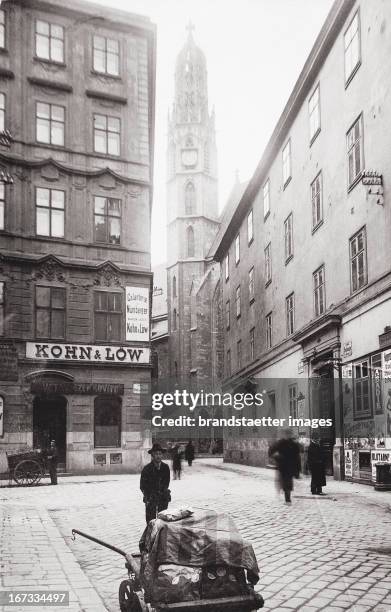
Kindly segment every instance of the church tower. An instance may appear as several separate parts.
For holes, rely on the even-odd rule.
[[[193,26],[189,23],[187,41],[177,57],[175,73],[175,100],[168,119],[167,180],[167,237],[168,241],[167,256],[167,292],[169,343],[169,371],[172,378],[184,383],[191,377],[197,374],[196,356],[192,354],[191,331],[197,329],[196,291],[208,270],[207,255],[218,228],[217,157],[215,137],[215,112],[209,113],[208,100],[207,71],[205,55],[195,43],[193,36]]]

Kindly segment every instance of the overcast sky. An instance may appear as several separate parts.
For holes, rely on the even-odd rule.
[[[95,0],[95,2],[148,16],[157,26],[157,68],[155,166],[152,235],[152,264],[166,261],[166,218],[165,214],[167,113],[173,102],[174,90],[174,71],[176,57],[186,40],[186,26],[190,19],[195,26],[193,34],[196,44],[202,48],[207,60],[210,107],[215,106],[219,176],[219,207],[221,211],[232,187],[237,169],[241,180],[249,180],[255,168],[331,6],[333,0]]]

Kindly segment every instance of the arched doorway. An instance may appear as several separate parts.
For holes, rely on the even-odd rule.
[[[65,397],[60,395],[55,395],[51,396],[36,396],[33,403],[33,442],[34,448],[40,448],[45,449],[49,447],[51,440],[55,439],[57,447],[59,463],[65,464],[66,460],[66,413],[67,401]]]

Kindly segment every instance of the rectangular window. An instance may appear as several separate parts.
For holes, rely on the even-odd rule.
[[[236,290],[235,296],[236,316],[238,319],[241,315],[241,289],[239,285]]]
[[[250,360],[253,361],[255,356],[255,328],[253,327],[250,331]]]
[[[107,244],[114,244],[119,245],[121,241],[121,199],[109,198],[98,196],[94,196],[94,241]]]
[[[253,240],[253,211],[251,210],[248,215],[247,218],[247,228],[248,242],[249,246],[252,242]]]
[[[66,294],[65,289],[61,288],[53,287],[36,286],[36,337],[48,339],[65,339],[65,322]]]
[[[229,254],[228,252],[225,258],[225,280],[227,281],[229,278]]]
[[[3,10],[0,10],[0,48],[5,48],[6,37],[5,32],[5,14]]]
[[[120,156],[120,119],[115,117],[97,114],[94,114],[94,152],[116,156]]]
[[[239,233],[236,237],[235,242],[235,263],[238,264],[240,260],[240,236]]]
[[[37,102],[36,107],[36,138],[37,142],[45,143],[60,146],[64,146],[65,138],[65,111],[64,107],[52,104]]]
[[[0,93],[0,132],[4,132],[5,128],[5,97],[4,93]]]
[[[237,367],[239,370],[242,366],[242,343],[240,339],[238,342],[237,340]]]
[[[360,175],[363,169],[363,148],[362,125],[362,116],[360,116],[349,130],[347,134],[347,145],[348,167],[348,187],[350,187]]]
[[[316,229],[323,219],[322,191],[322,176],[321,171],[311,184],[311,195],[312,217],[312,229]]]
[[[316,317],[319,316],[325,312],[325,272],[324,265],[323,265],[313,273],[313,282],[314,304],[314,313]]]
[[[41,188],[36,188],[36,231],[37,235],[64,238],[65,213],[65,192],[60,190]]]
[[[227,377],[231,376],[232,371],[231,360],[231,353],[230,349],[228,349],[226,355],[226,373]]]
[[[289,385],[288,389],[289,391],[289,414],[292,418],[296,418],[298,417],[297,410],[297,384],[292,384],[294,385]]]
[[[123,316],[122,303],[122,293],[110,292],[96,291],[94,295],[94,315],[95,341],[113,342],[122,340],[121,328],[121,324]]]
[[[226,329],[229,330],[230,328],[230,300],[227,300],[226,303],[225,313],[226,323]]]
[[[291,142],[289,139],[282,152],[283,175],[283,187],[285,187],[291,178]]]
[[[293,256],[293,215],[291,212],[284,222],[285,247],[285,262],[287,263]]]
[[[119,76],[119,42],[116,40],[107,38],[100,36],[93,36],[93,69],[97,72],[114,76]]]
[[[0,230],[4,230],[5,226],[5,185],[1,181],[0,186]]]
[[[4,297],[5,291],[5,283],[1,281],[0,282],[0,336],[5,334],[4,333],[5,311],[5,301]]]
[[[294,293],[291,293],[286,299],[286,329],[287,335],[288,337],[293,334],[294,330]]]
[[[367,417],[371,415],[370,394],[370,377],[369,360],[365,360],[354,364],[353,368],[354,388],[354,413],[355,417]]]
[[[254,267],[252,267],[249,271],[248,284],[249,282],[249,301],[250,303],[254,301],[255,297],[255,288],[254,271]]]
[[[272,313],[270,312],[266,317],[266,348],[269,349],[272,347]]]
[[[35,41],[36,45],[35,49],[36,57],[54,62],[64,63],[64,30],[63,26],[49,23],[41,20],[37,20],[36,24]]]
[[[318,84],[314,91],[309,100],[309,115],[310,137],[310,142],[311,144],[319,133],[321,128],[320,109],[320,90]]]
[[[269,243],[266,247],[264,251],[265,259],[265,284],[269,284],[271,282],[272,278],[272,269],[271,248],[271,243]]]
[[[344,47],[345,69],[345,82],[348,83],[356,71],[360,64],[360,30],[359,13],[357,11],[346,31],[344,37]]]
[[[263,203],[264,219],[266,219],[270,212],[270,178],[269,180],[268,178],[263,187]]]
[[[352,291],[353,293],[367,284],[367,273],[366,250],[366,228],[364,227],[350,239],[350,256],[351,278],[351,283]]]

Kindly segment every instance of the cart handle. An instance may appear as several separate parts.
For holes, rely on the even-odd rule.
[[[75,533],[83,537],[99,544],[123,556],[126,560],[126,566],[138,577],[138,569],[131,554],[124,551],[120,549],[101,540],[90,535],[80,531],[76,529],[72,529],[72,539],[75,540]]]

